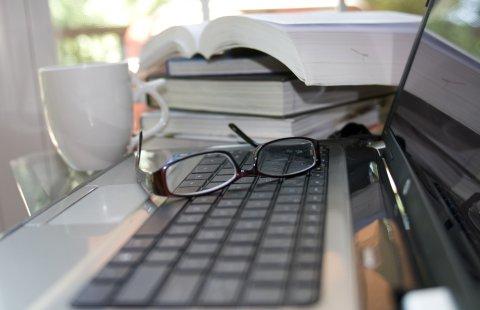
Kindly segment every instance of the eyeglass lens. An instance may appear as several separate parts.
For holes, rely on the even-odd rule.
[[[187,158],[169,166],[166,172],[166,178],[168,190],[174,194],[188,196],[201,194],[221,187],[235,178],[235,168],[229,157],[222,153],[210,153],[208,154],[202,154]]]
[[[302,172],[312,168],[315,164],[315,145],[309,140],[298,138],[291,138],[293,139],[278,140],[265,145],[261,149],[258,154],[258,171],[265,174],[273,176],[286,176]]]

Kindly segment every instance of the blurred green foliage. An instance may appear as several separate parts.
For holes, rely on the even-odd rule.
[[[477,0],[442,0],[436,2],[435,8],[432,12],[427,25],[427,29],[439,35],[458,47],[463,50],[480,59],[480,54],[479,17],[480,5]]]
[[[84,34],[73,37],[64,37],[59,40],[57,48],[59,59],[59,63],[64,65],[73,64],[95,62],[116,62],[122,59],[122,47],[121,40],[117,34],[109,33],[99,35],[86,35]]]
[[[121,60],[123,56],[122,49],[121,30],[137,19],[150,15],[161,5],[167,1],[165,0],[49,0],[53,23],[59,35],[57,48],[60,64],[73,64],[86,62],[101,61],[113,62]],[[117,31],[105,31],[105,26]],[[80,33],[86,29],[89,33]],[[95,29],[99,30],[95,34]]]
[[[425,6],[426,0],[365,0],[369,5],[372,10],[387,10],[398,11],[408,13],[419,14],[423,15],[425,12]]]

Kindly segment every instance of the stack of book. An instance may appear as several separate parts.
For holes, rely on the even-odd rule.
[[[371,126],[378,123],[378,102],[393,92],[393,86],[400,80],[400,73],[406,61],[419,20],[417,16],[385,12],[359,12],[353,13],[278,14],[247,16],[223,17],[203,25],[173,27],[152,38],[143,49],[140,60],[140,75],[149,78],[165,77],[167,81],[162,94],[171,108],[171,118],[163,134],[194,138],[227,140],[235,137],[228,127],[228,123],[234,123],[252,137],[260,141],[289,136],[309,136],[319,138],[325,137],[348,122],[356,122]],[[142,118],[142,128],[147,129],[158,121],[159,113],[154,111],[145,114]]]

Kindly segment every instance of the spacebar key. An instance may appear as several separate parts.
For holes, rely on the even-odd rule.
[[[131,278],[126,282],[117,294],[116,298],[114,300],[114,304],[119,305],[144,305],[148,303],[150,297],[158,285],[162,280],[167,271],[167,266],[156,266],[146,265],[144,266],[139,266],[135,271]]]
[[[137,236],[155,236],[161,233],[175,214],[179,212],[184,205],[186,204],[187,200],[182,198],[183,199],[172,199],[168,200],[158,208],[154,212],[145,222],[135,234]]]

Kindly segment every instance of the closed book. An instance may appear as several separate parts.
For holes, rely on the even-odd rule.
[[[304,136],[312,134],[331,132],[339,126],[349,120],[359,116],[373,109],[376,111],[376,106],[382,98],[377,98],[340,106],[315,112],[302,114],[290,117],[267,117],[232,114],[226,114],[203,112],[198,112],[175,110],[171,110],[170,119],[166,128],[162,134],[165,135],[176,135],[193,137],[200,136],[203,138],[209,137],[213,139],[231,139],[236,136],[228,127],[228,123],[234,123],[248,135],[259,140],[259,141],[290,136]],[[142,116],[141,125],[143,130],[147,130],[156,124],[161,112],[155,111],[146,113]]]
[[[290,75],[271,75],[228,76],[205,78],[168,78],[162,93],[170,108],[198,111],[234,113],[254,115],[275,116],[289,116],[310,111],[314,111],[371,97],[384,95],[392,93],[393,88],[384,86],[363,86],[359,87],[347,86],[332,86],[328,87],[318,86],[307,86],[301,81]]]
[[[287,73],[291,71],[279,61],[272,57],[261,53],[253,53],[239,52],[237,53],[226,53],[221,56],[215,56],[209,59],[203,57],[198,55],[191,58],[176,57],[171,59],[166,62],[166,67],[167,75],[171,77],[200,76],[238,75],[242,75],[280,73]]]

